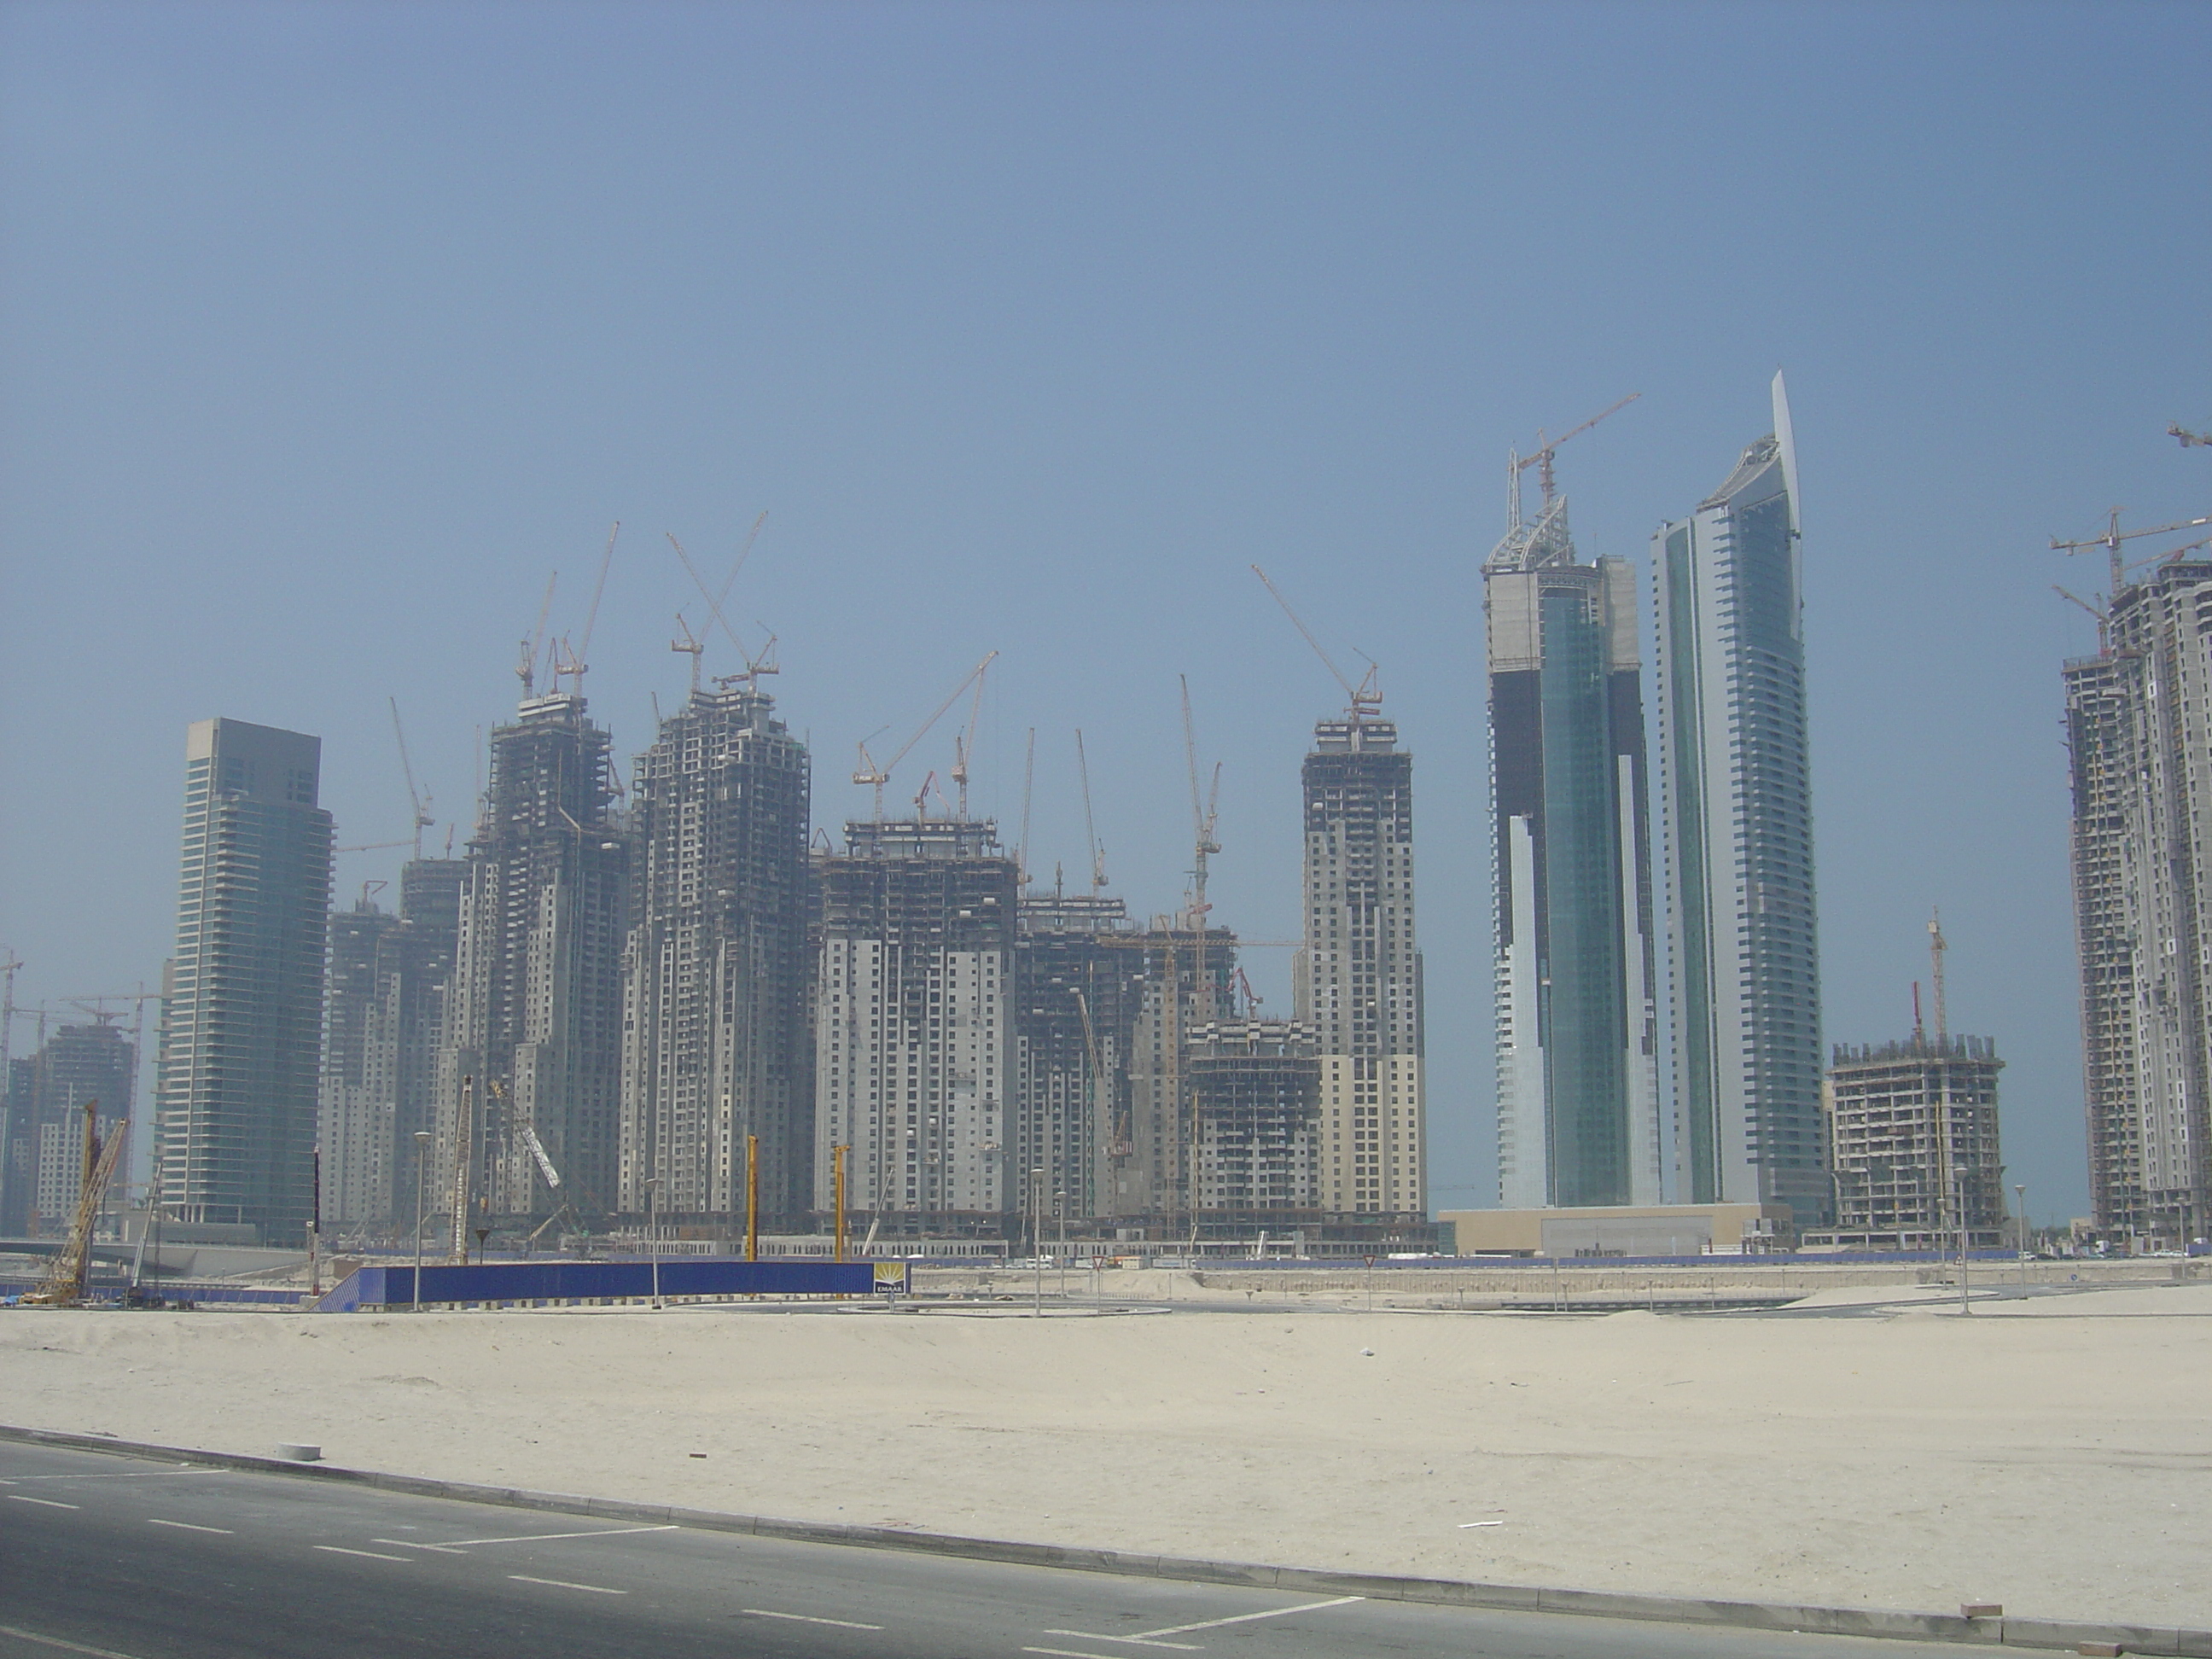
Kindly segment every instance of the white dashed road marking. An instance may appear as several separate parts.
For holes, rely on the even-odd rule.
[[[148,1517],[148,1523],[169,1528],[227,1535],[234,1535],[234,1529],[224,1528],[158,1518]]]
[[[378,1553],[331,1546],[319,1545],[310,1547],[318,1551],[346,1554],[351,1556],[394,1562],[405,1563],[410,1559]]]
[[[672,1524],[544,1534],[533,1534],[451,1540],[444,1547],[455,1548],[486,1545],[614,1536],[665,1532],[681,1528]]]
[[[1195,1651],[1198,1644],[1166,1641],[1160,1638],[1223,1626],[1282,1617],[1364,1601],[1364,1596],[1348,1596],[1330,1600],[1121,1635],[1070,1630],[1048,1630],[1045,1633],[1128,1644]],[[1060,1650],[1040,1649],[1024,1649],[1029,1652],[1050,1653]]]
[[[135,1659],[135,1656],[131,1656],[104,1649],[86,1645],[13,1627],[0,1626],[0,1636],[4,1636],[79,1655],[92,1656],[94,1659]]]
[[[25,1502],[48,1507],[54,1507],[75,1510],[82,1507],[76,1504],[41,1498],[17,1493],[9,1493],[8,1497],[13,1501]]]

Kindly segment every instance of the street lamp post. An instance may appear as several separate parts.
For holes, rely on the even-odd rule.
[[[645,1182],[648,1201],[648,1212],[646,1246],[650,1260],[651,1282],[651,1308],[657,1310],[660,1308],[659,1263],[657,1245],[657,1191],[659,1182],[658,1176],[647,1177]]]
[[[2028,1271],[2030,1230],[2025,1199],[2026,1183],[2015,1183],[2018,1218],[2018,1249],[2021,1288],[2024,1296],[2028,1288],[2029,1276]]]
[[[1032,1169],[1030,1175],[1031,1234],[1034,1279],[1033,1317],[1042,1318],[1042,1209],[1044,1168]]]
[[[432,1136],[428,1130],[417,1130],[414,1136],[416,1151],[417,1200],[415,1233],[415,1263],[413,1279],[413,1311],[419,1311],[421,1304],[421,1276],[423,1267],[424,1180],[428,1155]]]

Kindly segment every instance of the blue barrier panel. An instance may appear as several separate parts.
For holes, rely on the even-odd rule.
[[[596,1261],[545,1261],[423,1267],[420,1299],[424,1305],[650,1297],[655,1291],[653,1264],[647,1259]],[[837,1263],[817,1261],[747,1261],[740,1259],[686,1256],[662,1260],[657,1283],[660,1296],[799,1295],[864,1296],[906,1288],[904,1263]],[[408,1307],[416,1302],[415,1268],[411,1266],[362,1267],[317,1304],[324,1311],[352,1311],[362,1307]]]

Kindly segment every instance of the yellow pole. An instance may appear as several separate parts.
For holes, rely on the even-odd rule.
[[[747,1137],[747,1235],[746,1258],[748,1261],[757,1261],[758,1240],[757,1224],[757,1135],[749,1133]]]
[[[834,1226],[834,1261],[842,1263],[846,1260],[847,1246],[847,1155],[850,1146],[842,1144],[833,1146],[834,1200],[836,1211]]]

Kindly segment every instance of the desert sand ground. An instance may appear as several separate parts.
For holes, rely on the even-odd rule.
[[[1030,1318],[1020,1304],[896,1313],[836,1304],[346,1316],[17,1311],[0,1315],[0,1421],[207,1449],[265,1452],[279,1439],[315,1442],[339,1465],[748,1512],[1140,1551],[1514,1583],[1940,1611],[1987,1599],[2019,1616],[2212,1626],[2212,1284],[2106,1289],[1984,1304],[1966,1318],[1938,1291],[1832,1291],[1830,1316],[1616,1313],[1602,1316],[1263,1310],[1225,1305],[1185,1279],[1175,1312]]]

